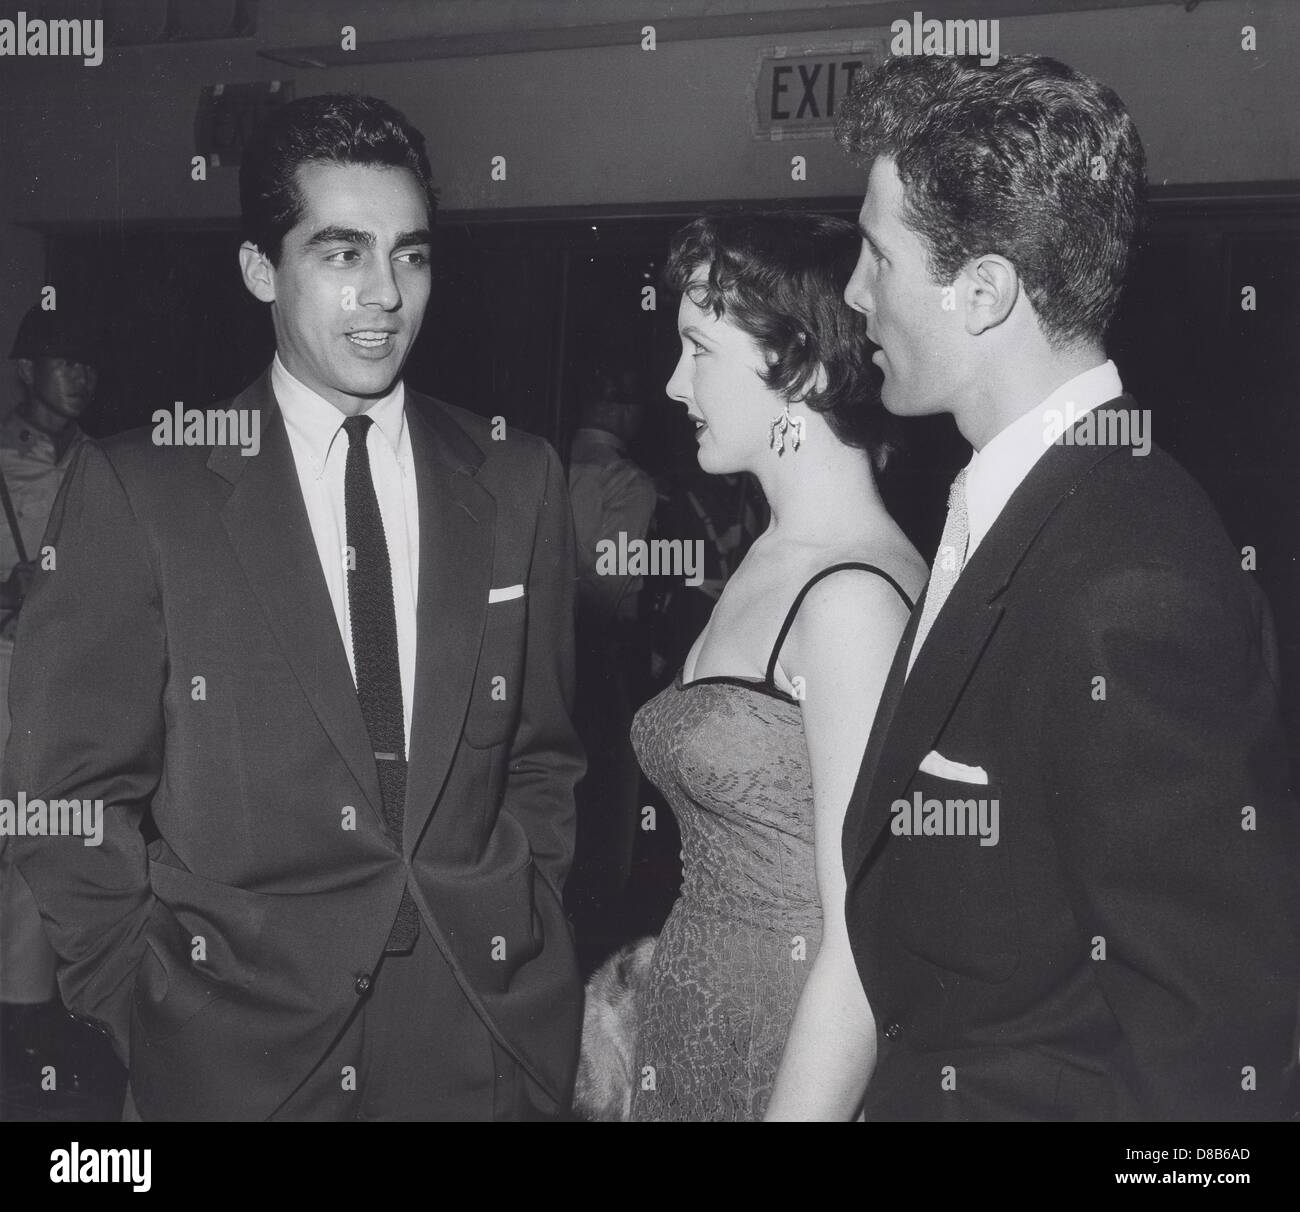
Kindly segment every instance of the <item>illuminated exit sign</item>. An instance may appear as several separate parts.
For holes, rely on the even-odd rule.
[[[753,85],[754,115],[754,134],[756,138],[774,139],[828,136],[832,131],[836,106],[850,90],[857,76],[869,71],[884,60],[884,48],[881,42],[852,43],[839,48],[793,52],[785,48],[762,52]]]

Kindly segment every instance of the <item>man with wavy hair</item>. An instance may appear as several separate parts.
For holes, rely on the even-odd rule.
[[[880,1050],[865,1104],[868,1119],[1274,1119],[1291,1113],[1300,963],[1297,822],[1259,601],[1211,503],[1183,469],[1149,440],[1149,418],[1126,393],[1102,342],[1125,278],[1143,196],[1144,154],[1132,120],[1113,91],[1053,60],[1022,55],[985,66],[973,57],[896,57],[859,82],[837,116],[839,141],[869,169],[860,223],[863,248],[845,298],[868,318],[887,409],[900,417],[950,413],[974,452],[955,481],[928,588],[905,633],[877,715],[844,830],[848,919],[857,966],[877,1021]]]

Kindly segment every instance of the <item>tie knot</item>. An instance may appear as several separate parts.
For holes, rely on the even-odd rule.
[[[343,422],[343,427],[348,437],[350,447],[364,446],[368,431],[373,422],[368,415],[354,415],[346,418]]]

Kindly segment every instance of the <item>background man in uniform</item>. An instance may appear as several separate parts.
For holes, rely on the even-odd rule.
[[[76,448],[86,437],[77,423],[92,403],[96,384],[94,335],[85,317],[65,309],[45,310],[37,303],[24,317],[10,355],[16,368],[20,399],[0,423],[0,636],[0,761],[9,736],[8,684],[18,612],[40,554],[41,541],[57,492]],[[4,836],[0,836],[0,1017],[3,1021],[5,1086],[28,1082],[57,1051],[69,1020],[57,998],[54,953],[44,933],[37,908],[24,880],[8,859]]]
[[[627,454],[640,427],[644,413],[633,375],[598,373],[592,397],[586,402],[572,442],[568,479],[575,532],[577,579],[577,684],[575,724],[588,755],[587,774],[576,790],[578,824],[574,866],[566,891],[566,903],[572,913],[582,967],[589,969],[624,940],[623,903],[635,842],[640,775],[628,732],[648,674],[649,652],[639,625],[642,576],[604,575],[598,570],[599,544],[607,539],[617,546],[620,532],[630,541],[645,540],[658,499],[653,478]]]

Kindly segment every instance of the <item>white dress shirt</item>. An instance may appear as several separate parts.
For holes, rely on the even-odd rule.
[[[1072,378],[1055,390],[1038,406],[1011,423],[973,455],[967,467],[966,492],[969,535],[966,557],[967,563],[995,522],[1010,498],[1039,460],[1054,443],[1055,436],[1061,432],[1061,424],[1053,425],[1053,410],[1069,428],[1079,417],[1122,394],[1122,385],[1114,362],[1108,361]]]
[[[345,566],[346,518],[344,477],[349,441],[342,429],[344,414],[288,372],[276,354],[271,371],[271,386],[283,415],[310,525],[354,683],[356,674]],[[367,452],[388,550],[393,589],[407,759],[410,754],[417,634],[416,614],[419,556],[419,515],[413,459],[404,409],[404,387],[400,379],[389,393],[364,411],[374,422],[367,432]]]

